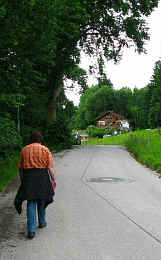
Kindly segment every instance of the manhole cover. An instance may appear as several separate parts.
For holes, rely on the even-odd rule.
[[[115,177],[93,177],[91,178],[87,178],[86,181],[88,182],[103,183],[105,182],[110,183],[126,182],[127,183],[134,181],[130,179],[119,178]]]

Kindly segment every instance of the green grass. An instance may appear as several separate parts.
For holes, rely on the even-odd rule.
[[[146,165],[152,169],[156,171],[161,173],[161,136],[157,134],[159,133],[158,132],[155,128],[155,130],[140,130],[128,133],[118,136],[113,136],[101,139],[95,138],[91,138],[86,142],[84,142],[84,145],[121,145],[126,146],[127,150],[133,154],[138,161]]]
[[[15,155],[10,157],[4,160],[1,160],[0,163],[0,191],[2,191],[6,185],[14,179],[18,174],[18,165],[17,167],[18,161],[18,154]]]
[[[77,129],[73,129],[72,132],[78,132],[79,134],[83,133],[87,133],[87,130],[86,129],[82,130],[78,129],[77,131]]]
[[[157,171],[160,172],[161,172],[161,137],[158,133],[157,130],[148,131],[144,130],[146,131],[141,130],[143,131],[137,131],[129,138],[125,144],[129,152],[132,152],[136,158],[138,160],[142,163],[143,163],[152,169]]]
[[[128,133],[126,134],[125,134],[118,136],[112,136],[104,138],[88,138],[90,139],[86,142],[83,143],[86,145],[125,145],[125,143],[128,138],[130,134]]]

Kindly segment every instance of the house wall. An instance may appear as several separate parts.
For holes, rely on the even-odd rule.
[[[103,127],[107,127],[107,126],[115,128],[118,128],[122,126],[122,127],[126,127],[129,128],[129,124],[127,120],[121,116],[117,114],[113,113],[110,113],[110,112],[106,114],[101,117],[98,117],[97,122],[98,126],[102,128]]]

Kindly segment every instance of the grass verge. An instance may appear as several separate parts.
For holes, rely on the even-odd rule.
[[[18,166],[17,168],[18,160],[18,154],[16,154],[10,157],[0,161],[0,191],[2,191],[8,183],[12,181],[18,174]]]
[[[130,134],[128,133],[126,134],[125,134],[118,136],[112,136],[104,138],[88,138],[90,139],[82,144],[84,145],[125,145],[125,143],[129,137]]]
[[[161,173],[161,137],[158,133],[157,130],[145,131],[147,130],[140,130],[142,131],[137,131],[132,135],[129,138],[125,144],[129,152],[131,152],[135,157],[138,161],[144,164],[153,170],[157,171],[157,172]]]

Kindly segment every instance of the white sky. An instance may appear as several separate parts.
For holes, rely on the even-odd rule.
[[[115,89],[119,89],[123,87],[128,87],[132,89],[136,86],[137,88],[141,88],[146,86],[150,81],[155,63],[157,61],[161,58],[161,35],[160,31],[161,21],[161,0],[159,6],[159,7],[153,11],[150,17],[148,17],[148,27],[150,28],[149,33],[151,39],[147,43],[146,47],[147,51],[147,54],[140,54],[140,55],[135,52],[133,48],[131,49],[125,49],[121,61],[117,65],[110,61],[106,65],[105,72],[107,73],[107,77],[111,80]],[[66,91],[67,98],[73,101],[76,106],[79,102],[78,86],[74,90],[70,91]],[[86,70],[87,70],[90,63],[89,59],[86,57],[82,57],[81,64],[80,66]],[[95,75],[89,77],[88,84],[91,86],[97,83]]]

